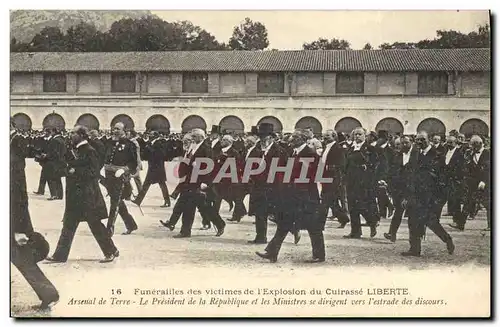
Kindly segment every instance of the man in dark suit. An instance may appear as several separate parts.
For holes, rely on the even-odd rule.
[[[437,134],[435,134],[432,138],[432,146],[435,148],[438,155],[439,156],[444,156],[447,150],[443,144],[442,145],[442,140],[441,135]]]
[[[360,216],[362,214],[370,228],[370,236],[373,237],[378,233],[376,228],[378,223],[376,199],[376,188],[377,184],[376,175],[378,160],[377,150],[366,141],[366,130],[360,127],[353,130],[353,143],[347,153],[345,170],[347,198],[351,222],[351,233],[343,237],[348,238],[361,238],[362,234]]]
[[[61,178],[65,175],[66,169],[65,154],[66,156],[66,146],[65,141],[58,129],[54,127],[50,129],[50,134],[47,146],[47,151],[43,158],[45,160],[47,181],[51,195],[47,200],[59,200],[63,199],[63,188]]]
[[[241,219],[247,212],[243,202],[244,196],[244,187],[241,181],[244,167],[243,166],[243,159],[239,152],[233,147],[233,139],[231,135],[224,135],[220,141],[222,147],[221,150],[221,154],[215,158],[214,181],[214,188],[219,197],[229,202],[234,202],[235,206],[232,216],[231,221],[239,222]],[[236,178],[217,178],[228,171],[231,171],[231,176]],[[214,205],[215,210],[219,213],[221,201],[217,201]],[[229,166],[224,166],[227,162],[229,165],[228,159],[234,163]]]
[[[254,199],[256,220],[255,224],[256,228],[256,238],[247,242],[251,244],[267,244],[267,220],[269,215],[279,212],[281,204],[281,185],[280,180],[283,174],[277,173],[273,183],[267,180],[270,170],[272,160],[278,160],[279,166],[284,166],[286,159],[283,149],[274,141],[273,125],[268,123],[263,123],[258,126],[259,143],[262,155],[260,164],[265,167],[262,173],[252,176],[251,179],[253,186],[251,195]]]
[[[283,180],[282,201],[279,211],[280,211],[276,218],[277,228],[274,236],[267,246],[265,253],[256,252],[257,255],[272,262],[276,262],[282,243],[289,232],[293,233],[298,229],[306,229],[310,236],[312,248],[312,262],[316,263],[325,261],[325,249],[323,233],[324,223],[319,213],[320,207],[319,195],[315,177],[319,158],[313,149],[307,146],[307,134],[301,130],[297,130],[292,134],[291,143],[294,149],[292,157],[293,164],[291,172],[290,180]],[[305,167],[306,176],[301,176]]]
[[[465,157],[458,146],[456,137],[448,135],[446,143],[447,151],[444,157],[445,159],[440,174],[439,205],[437,208],[437,215],[440,217],[445,203],[447,203],[448,212],[453,218],[456,223],[457,216],[460,214],[464,195],[464,171]]]
[[[395,139],[394,143],[395,151],[390,164],[389,182],[389,188],[393,198],[395,209],[388,233],[384,233],[384,237],[392,242],[395,242],[397,238],[397,232],[400,226],[404,212],[412,209],[408,207],[409,189],[409,184],[413,166],[418,156],[418,150],[414,147],[410,136],[404,136]],[[406,207],[402,204],[405,203]]]
[[[468,215],[473,215],[476,207],[476,201],[482,204],[486,210],[487,220],[487,227],[484,231],[489,231],[491,228],[491,156],[490,150],[484,148],[483,141],[481,137],[477,135],[473,135],[470,140],[470,144],[472,151],[471,155],[467,162],[465,163],[467,175],[466,179],[467,187],[467,191],[465,199],[465,203],[462,212],[457,217],[456,223],[450,226],[459,230],[464,230]]]
[[[219,125],[213,125],[211,131],[209,138],[212,154],[214,158],[218,157],[221,153],[222,147],[220,141],[220,134],[222,133],[221,128]]]
[[[252,134],[248,135],[245,139],[245,143],[246,151],[244,159],[245,161],[245,168],[249,159],[252,160],[252,158],[262,158],[262,152],[261,148],[259,144],[259,139],[257,135],[258,130],[256,126],[252,126]],[[249,198],[248,215],[253,217],[255,214],[255,197],[252,196],[253,191],[253,183],[250,179],[248,183],[244,183],[245,189],[245,193],[249,194]],[[253,170],[257,169],[258,164],[253,162],[249,167]]]
[[[17,133],[14,122],[11,122],[10,133],[10,221],[10,258],[11,262],[25,278],[37,295],[41,302],[39,309],[46,309],[59,300],[59,295],[55,287],[47,278],[37,265],[33,250],[27,244],[34,234],[34,231],[28,207],[28,198],[26,186],[25,164],[26,152],[28,148],[26,143],[26,139]]]
[[[387,131],[383,130],[378,130],[378,138],[376,146],[379,155],[378,156],[379,160],[376,171],[378,184],[377,189],[378,210],[380,218],[386,218],[391,216],[394,212],[394,207],[389,198],[389,188],[388,184],[390,164],[393,154],[394,156],[393,150],[389,144],[388,138],[389,136]]]
[[[328,208],[332,208],[333,217],[337,217],[340,224],[338,228],[344,228],[349,221],[346,208],[341,205],[343,203],[342,198],[344,194],[343,189],[343,174],[345,163],[345,151],[339,143],[337,133],[333,130],[327,130],[323,136],[325,142],[325,146],[321,158],[321,167],[324,167],[322,176],[325,178],[333,178],[333,183],[321,183],[321,199],[325,223],[328,212]]]
[[[99,156],[96,150],[89,145],[87,128],[82,126],[75,126],[71,134],[71,139],[74,147],[71,151],[74,158],[68,161],[68,169],[66,193],[66,203],[63,221],[63,226],[57,247],[52,257],[46,259],[53,262],[66,262],[68,258],[73,240],[77,229],[80,222],[85,221],[88,225],[92,234],[98,243],[105,257],[101,262],[103,263],[112,261],[119,256],[119,252],[115,246],[109,234],[101,220],[108,218],[106,205],[99,186],[100,169]]]
[[[413,208],[409,213],[408,225],[409,229],[409,237],[410,249],[402,254],[404,256],[421,256],[421,239],[425,232],[426,227],[435,233],[446,245],[449,254],[453,254],[455,247],[451,237],[444,229],[440,223],[436,211],[438,204],[439,171],[441,170],[442,162],[441,158],[436,149],[430,144],[427,132],[422,131],[417,134],[416,141],[419,152],[417,159],[413,164],[409,186],[409,193],[408,206]]]
[[[47,171],[45,163],[47,162],[43,154],[47,152],[48,139],[50,138],[50,129],[45,129],[45,135],[40,135],[34,138],[33,142],[34,158],[36,162],[38,162],[41,167],[41,171],[38,189],[32,193],[39,195],[44,195],[45,191],[45,187],[47,183]]]
[[[110,212],[109,217],[114,217],[117,209],[120,216],[121,216],[126,227],[126,231],[122,234],[126,235],[130,234],[138,228],[137,224],[132,216],[128,211],[127,207],[123,199],[130,197],[132,191],[130,186],[130,182],[124,181],[124,175],[117,176],[117,172],[125,172],[125,176],[130,176],[136,173],[138,163],[137,154],[137,150],[135,146],[126,136],[123,122],[117,122],[113,128],[113,135],[106,152],[104,170],[105,168],[105,182],[110,198]]]
[[[185,179],[188,171],[190,162],[189,162],[191,146],[192,146],[192,137],[191,133],[186,133],[183,137],[182,142],[183,146],[184,158],[179,163],[177,167],[177,176],[179,179],[179,183],[174,190],[170,196],[175,199],[179,198],[179,194],[181,195],[180,199],[175,202],[170,218],[166,221],[160,220],[160,223],[167,228],[172,231],[175,229],[175,226],[182,215],[184,210],[182,206],[187,205],[187,201],[183,200],[186,196],[182,191],[184,187],[184,184],[188,183],[189,181]]]
[[[158,132],[152,132],[150,140],[146,145],[144,151],[144,159],[148,161],[148,169],[144,183],[138,195],[132,202],[140,206],[151,184],[158,183],[162,192],[164,203],[161,207],[169,207],[171,206],[168,188],[166,184],[166,177],[165,162],[167,146],[167,142],[165,138],[162,138]]]
[[[190,237],[195,215],[197,207],[202,216],[214,225],[216,229],[216,236],[220,236],[224,233],[225,223],[213,206],[213,190],[210,189],[212,182],[212,174],[208,173],[202,174],[203,171],[211,169],[206,162],[212,161],[212,155],[210,146],[205,142],[205,132],[200,129],[194,129],[191,133],[192,141],[192,145],[186,156],[187,162],[184,181],[180,186],[180,195],[178,200],[182,210],[182,224],[180,233],[173,237],[180,238]]]

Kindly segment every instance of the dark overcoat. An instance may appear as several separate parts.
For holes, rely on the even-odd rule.
[[[153,142],[147,144],[144,149],[144,157],[148,162],[148,169],[145,181],[145,183],[153,184],[158,183],[164,183],[166,180],[166,176],[165,163],[167,147],[167,141],[162,138],[154,140]]]
[[[66,144],[64,139],[61,135],[56,135],[50,139],[47,146],[46,161],[45,167],[46,171],[46,176],[48,180],[60,178],[65,176],[66,170],[66,164],[65,160],[66,150]]]
[[[73,159],[68,162],[68,169],[74,168],[75,172],[71,174],[69,172],[66,181],[66,204],[64,216],[64,221],[70,220],[83,221],[99,220],[108,218],[106,206],[104,199],[99,186],[100,166],[99,157],[96,150],[88,144],[84,144],[74,150],[76,154],[77,158]]]
[[[15,134],[11,136],[10,147],[10,205],[11,227],[11,234],[18,233],[22,233],[29,234],[33,232],[33,228],[28,208],[28,199],[26,183],[25,166],[25,158],[27,154],[27,140],[19,134]]]
[[[278,215],[278,219],[277,223],[285,226],[292,231],[294,223],[296,229],[321,230],[324,224],[321,221],[319,213],[320,205],[320,200],[318,188],[315,178],[319,161],[319,157],[312,148],[305,146],[297,155],[290,157],[294,162],[291,177],[289,182],[284,181],[283,187],[282,206],[282,214]],[[303,167],[307,163],[300,161],[302,157],[312,160],[308,163],[306,177],[309,181],[304,183],[299,181]]]

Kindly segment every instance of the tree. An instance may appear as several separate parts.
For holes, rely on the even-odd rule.
[[[363,48],[363,50],[372,50],[373,48],[371,44],[370,43],[366,43]]]
[[[238,26],[234,27],[232,36],[229,41],[229,45],[231,49],[236,50],[261,50],[266,49],[269,45],[268,37],[268,33],[266,27],[262,23],[258,22],[253,22],[250,18],[246,17],[244,21]]]
[[[33,38],[31,44],[30,42],[31,47],[30,51],[39,52],[57,52],[66,51],[66,41],[64,35],[58,27],[45,27],[37,34]]]
[[[229,48],[223,43],[219,43],[214,36],[205,30],[189,21],[182,21],[174,23],[174,29],[182,35],[182,40],[184,44],[183,50],[226,50]]]
[[[391,49],[414,49],[416,48],[416,44],[414,43],[396,42],[395,42],[391,44],[387,43],[384,43],[380,45],[379,44],[379,48],[384,50]]]
[[[13,52],[25,52],[30,51],[30,45],[27,43],[17,41],[16,38],[12,38],[10,44],[10,51]]]
[[[340,39],[333,38],[329,40],[325,38],[319,38],[318,40],[308,43],[304,43],[302,47],[303,47],[304,50],[346,50],[350,49],[350,43],[347,41],[343,39],[339,40]]]
[[[100,47],[97,28],[96,30],[95,25],[82,22],[77,25],[70,27],[67,31],[65,37],[66,51],[73,52],[79,52],[98,51]]]
[[[379,46],[380,49],[440,49],[463,48],[491,48],[491,34],[489,24],[479,26],[477,31],[473,31],[467,34],[452,30],[440,30],[436,31],[437,37],[431,40],[427,39],[416,42],[404,42],[384,43]]]

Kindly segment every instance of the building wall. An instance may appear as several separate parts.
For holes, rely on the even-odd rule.
[[[479,72],[481,73],[470,73],[462,75],[461,88],[461,95],[466,96],[490,96],[490,73]]]
[[[184,119],[191,115],[199,115],[205,119],[207,126],[219,123],[225,116],[234,115],[242,119],[248,132],[264,116],[274,116],[282,122],[284,131],[292,131],[300,117],[311,116],[318,118],[324,129],[333,127],[343,117],[352,117],[360,121],[365,128],[373,130],[380,120],[390,117],[398,119],[403,125],[406,133],[414,133],[421,120],[433,117],[442,121],[448,129],[458,129],[462,123],[471,118],[481,119],[490,126],[489,74],[461,74],[453,80],[454,94],[442,96],[427,96],[417,95],[418,77],[416,73],[387,73],[381,74],[365,73],[365,95],[340,96],[335,94],[335,73],[309,73],[293,74],[291,79],[286,78],[285,94],[267,96],[257,93],[257,73],[209,74],[209,95],[182,95],[182,73],[162,73],[148,74],[144,80],[143,93],[130,95],[110,94],[110,74],[79,74],[67,79],[74,80],[76,93],[69,92],[62,94],[43,94],[43,74],[23,75],[14,74],[12,79],[11,114],[24,113],[30,116],[35,129],[40,129],[45,116],[54,112],[60,114],[65,120],[68,127],[72,126],[82,114],[91,113],[99,119],[102,129],[109,129],[111,120],[118,114],[127,114],[134,120],[136,130],[143,131],[148,118],[156,114],[164,115],[169,121],[173,132],[179,132]],[[292,94],[288,95],[289,88]]]

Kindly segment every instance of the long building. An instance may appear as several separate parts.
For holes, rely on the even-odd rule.
[[[250,131],[251,127],[265,121],[274,124],[276,131],[290,132],[297,127],[312,127],[316,134],[332,127],[338,131],[349,132],[355,127],[362,126],[370,130],[384,129],[396,133],[413,134],[419,130],[442,134],[454,128],[466,134],[476,133],[488,135],[491,115],[491,49],[443,49],[423,50],[406,50],[256,51],[198,51],[88,53],[12,53],[10,59],[11,81],[11,113],[20,127],[38,129],[47,126],[69,128],[78,123],[105,130],[119,121],[138,131],[153,129],[181,132],[196,127],[206,128],[218,124],[225,130]]]

